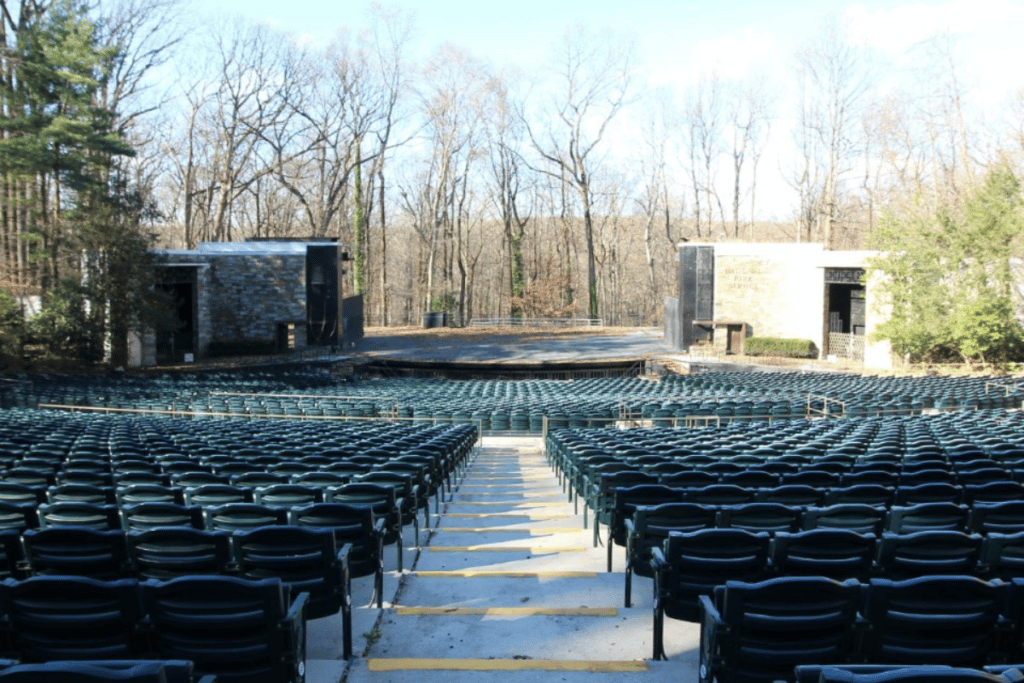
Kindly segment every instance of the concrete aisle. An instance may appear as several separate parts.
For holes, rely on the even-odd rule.
[[[650,662],[653,600],[651,580],[635,579],[633,608],[622,608],[624,551],[616,547],[613,573],[606,572],[605,548],[592,548],[592,530],[582,529],[582,515],[576,515],[544,458],[539,438],[485,438],[469,469],[417,554],[406,552],[407,562],[416,562],[385,589],[385,596],[395,595],[376,625],[364,629],[373,610],[357,601],[354,645],[357,655],[346,676],[349,683],[420,682],[426,676],[442,675],[445,681],[554,681],[599,680],[603,683],[696,680],[699,626],[667,620],[666,629],[667,662]],[[310,683],[315,672],[334,671],[310,663]]]

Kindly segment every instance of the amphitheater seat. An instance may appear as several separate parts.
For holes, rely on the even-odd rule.
[[[762,531],[770,533],[783,532],[795,532],[800,528],[801,518],[801,512],[799,508],[779,503],[759,502],[736,505],[725,505],[720,508],[717,523],[717,527],[743,529],[756,533]]]
[[[940,530],[927,530],[906,534],[883,533],[879,541],[878,567],[884,576],[895,580],[927,575],[974,575],[977,570],[983,538],[977,534],[966,534],[958,531]]]
[[[42,529],[29,529],[24,532],[22,538],[28,572],[33,575],[69,575],[84,576],[107,580],[130,576],[124,534],[120,529],[102,530],[84,527],[53,527]]]
[[[757,581],[764,578],[768,564],[770,536],[763,532],[755,534],[744,530],[715,528],[686,533],[670,532],[662,547],[651,549],[651,563],[655,580],[655,624],[665,617],[695,622],[699,620],[699,596],[712,594],[714,586],[730,580],[745,581]],[[656,648],[655,658],[665,655]]]
[[[7,683],[210,683],[216,683],[216,677],[212,675],[197,678],[193,676],[192,661],[172,660],[151,661],[127,659],[99,661],[64,660],[35,663],[15,663],[0,670],[0,681]]]
[[[306,527],[329,528],[334,535],[336,547],[351,546],[348,557],[350,575],[354,578],[374,575],[374,594],[379,608],[383,607],[383,553],[385,530],[385,520],[376,517],[371,506],[336,503],[316,503],[289,509],[287,521],[289,525]]]
[[[699,679],[701,683],[765,683],[794,679],[794,667],[799,664],[824,664],[849,662],[855,657],[860,628],[859,612],[860,584],[853,579],[842,583],[823,577],[779,577],[756,583],[729,582],[714,588],[713,596],[701,596],[701,641]],[[655,658],[665,656],[658,644],[660,634],[656,625]]]
[[[0,608],[7,617],[13,652],[22,662],[76,659],[131,659],[147,649],[138,641],[142,614],[138,585],[135,579],[103,581],[87,577],[54,575],[33,577],[20,581],[8,579],[0,586]]]
[[[804,530],[823,528],[830,528],[849,529],[863,534],[880,535],[884,524],[886,511],[884,507],[861,504],[839,504],[820,507],[814,507],[805,509],[802,516],[802,525]]]
[[[875,663],[914,664],[945,664],[979,668],[997,654],[997,646],[1005,632],[1001,616],[1007,597],[1005,584],[996,580],[988,582],[972,576],[924,576],[899,581],[877,578],[871,580],[863,613],[872,627],[865,633],[862,649],[864,661]]]
[[[841,528],[819,528],[793,533],[776,533],[772,543],[772,565],[780,575],[822,576],[840,580],[855,579],[865,581],[871,576],[876,552],[876,539],[874,535]]]
[[[283,681],[302,681],[304,677],[306,624],[304,616],[308,594],[291,595],[287,585],[275,578],[255,581],[223,576],[180,577],[167,582],[147,581],[142,584],[143,605],[151,626],[149,634],[156,657],[175,657],[193,661],[197,673],[214,674],[221,683],[279,683]]]
[[[800,665],[795,668],[796,683],[1021,683],[1024,679],[1024,672],[1015,667],[1001,667],[1002,671],[998,673],[989,670],[928,664],[910,665],[853,664],[855,665]]]
[[[343,651],[345,660],[352,656],[351,595],[348,556],[352,546],[347,544],[339,550],[332,529],[290,526],[272,526],[236,533],[231,537],[239,576],[251,579],[278,578],[289,586],[293,594],[304,592],[309,594],[306,610],[306,618],[319,618],[343,612]]]
[[[129,561],[135,574],[142,579],[154,579],[164,581],[183,576],[206,574],[223,575],[233,571],[234,559],[230,543],[230,533],[222,531],[211,531],[185,526],[164,526],[142,531],[132,531],[126,534],[126,544]]]
[[[962,532],[966,532],[969,527],[971,511],[969,507],[948,502],[937,502],[933,503],[923,503],[910,506],[893,506],[887,514],[885,530],[897,534],[904,534],[927,530],[946,530]]]

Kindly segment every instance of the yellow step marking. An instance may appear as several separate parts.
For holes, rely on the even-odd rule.
[[[643,672],[649,670],[648,664],[642,660],[616,660],[600,661],[578,660],[512,659],[423,659],[401,658],[388,659],[372,658],[367,660],[367,666],[370,671],[379,672],[408,670],[423,671],[437,671],[441,670],[458,671],[517,671],[540,670],[544,671],[610,673],[627,672]]]
[[[503,546],[473,545],[471,546],[423,546],[423,548],[435,552],[524,552],[533,554],[537,554],[559,552],[584,552],[588,549],[584,546],[553,546],[549,547],[533,546]]]
[[[614,617],[618,615],[618,610],[612,607],[596,608],[576,607],[456,607],[397,606],[393,608],[394,614],[402,616],[565,616],[596,617]]]
[[[468,495],[486,497],[496,497],[500,496],[524,498],[536,498],[549,497],[555,495],[554,487],[550,487],[548,490],[537,490],[533,488],[510,489],[506,486],[500,486],[490,487],[484,490],[479,487],[472,487],[460,486],[459,492]]]
[[[564,514],[543,514],[523,512],[524,513],[442,513],[442,516],[453,518],[525,518],[531,520],[543,520],[568,519],[572,515]]]
[[[517,507],[549,507],[570,505],[564,501],[518,501],[514,500],[508,501],[481,501],[463,500],[460,498],[453,502],[456,504],[471,506],[496,506],[501,505],[506,506],[513,505]],[[472,495],[480,495],[478,494],[469,494]]]
[[[566,533],[575,533],[583,530],[579,528],[570,528],[566,527],[545,529],[541,528],[527,529],[520,529],[504,527],[436,527],[435,531],[441,532],[460,533],[527,533],[533,535],[555,534]]]
[[[477,570],[423,570],[412,572],[417,576],[428,578],[525,578],[529,579],[538,578],[573,578],[590,579],[597,578],[597,572],[583,571],[561,571],[557,570],[523,571]]]

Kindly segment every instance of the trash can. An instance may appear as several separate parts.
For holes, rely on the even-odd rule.
[[[444,327],[446,324],[446,312],[440,311],[431,311],[423,313],[423,328],[429,328]]]

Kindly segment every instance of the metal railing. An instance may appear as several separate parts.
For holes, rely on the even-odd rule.
[[[864,361],[865,341],[865,336],[846,333],[830,332],[828,335],[828,348],[827,353],[836,357],[851,361],[862,363]]]

